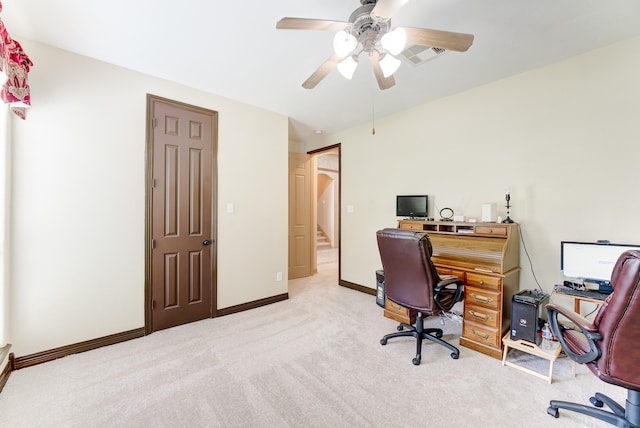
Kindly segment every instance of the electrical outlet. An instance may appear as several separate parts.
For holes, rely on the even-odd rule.
[[[276,275],[276,280],[278,281],[282,281],[283,277],[282,272],[277,272]]]

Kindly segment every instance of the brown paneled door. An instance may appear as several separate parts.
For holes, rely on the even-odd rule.
[[[211,317],[213,313],[213,261],[214,243],[212,214],[213,210],[213,156],[216,120],[216,113],[191,109],[181,105],[153,100],[151,110],[153,115],[152,172],[151,293],[152,331],[159,330]]]

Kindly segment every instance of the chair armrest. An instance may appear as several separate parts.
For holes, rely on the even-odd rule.
[[[549,324],[553,334],[557,338],[565,353],[573,360],[579,363],[583,364],[592,362],[600,357],[601,352],[596,342],[603,338],[593,323],[575,312],[560,306],[553,304],[548,304],[546,307],[548,315]],[[563,315],[577,327],[586,339],[589,349],[588,351],[579,348],[576,343],[573,347],[568,343],[565,334],[566,328],[560,325],[558,319],[559,315]]]
[[[457,302],[462,300],[464,287],[463,281],[455,275],[442,275],[440,278],[441,280],[434,289],[434,300],[436,304],[441,310],[446,312],[450,310]],[[449,297],[445,305],[443,301],[445,297]],[[452,285],[456,286],[455,290],[451,287]]]

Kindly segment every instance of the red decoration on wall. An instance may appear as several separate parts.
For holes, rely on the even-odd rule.
[[[30,88],[28,82],[28,73],[33,64],[22,48],[19,42],[11,38],[1,18],[0,19],[0,71],[4,72],[7,78],[0,89],[0,97],[4,103],[9,104],[12,111],[21,118],[25,119],[26,108],[31,107],[30,96]],[[2,10],[2,4],[0,1],[0,13]]]

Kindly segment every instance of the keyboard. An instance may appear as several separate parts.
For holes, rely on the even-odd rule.
[[[561,294],[571,295],[572,296],[589,298],[599,300],[605,300],[610,294],[606,294],[593,290],[576,290],[570,287],[563,285],[554,285],[554,291]]]

